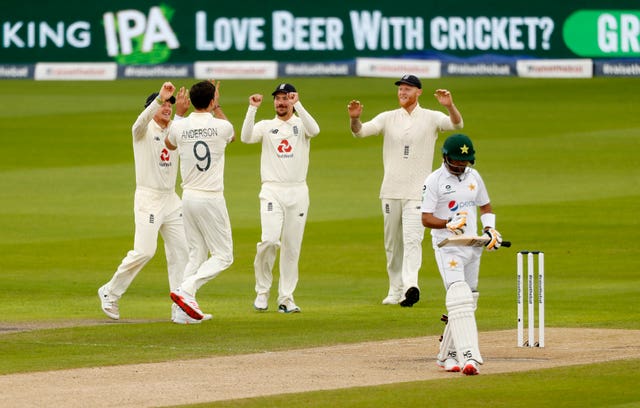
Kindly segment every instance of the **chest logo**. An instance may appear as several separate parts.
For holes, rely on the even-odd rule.
[[[292,151],[292,147],[286,139],[283,139],[280,143],[277,148],[277,151],[280,153],[289,153]]]
[[[170,161],[170,154],[167,148],[164,148],[161,153],[160,157],[161,161],[166,162]]]

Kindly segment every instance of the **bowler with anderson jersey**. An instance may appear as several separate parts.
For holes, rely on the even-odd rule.
[[[164,142],[169,149],[179,149],[183,194],[182,198],[185,232],[189,250],[189,261],[184,272],[184,279],[179,287],[170,293],[171,298],[189,317],[198,321],[211,319],[210,315],[202,312],[196,300],[196,293],[200,287],[217,276],[233,263],[233,246],[230,222],[223,191],[224,183],[225,152],[227,144],[234,140],[233,126],[226,119],[218,102],[219,82],[217,88],[211,81],[202,81],[191,86],[189,94],[195,111],[172,127]]]
[[[479,365],[484,362],[480,353],[475,315],[479,295],[478,288],[479,269],[483,247],[461,246],[438,246],[440,242],[455,235],[477,235],[477,213],[479,209],[484,234],[490,238],[485,247],[489,251],[497,250],[501,246],[502,240],[501,236],[495,228],[496,220],[484,182],[479,173],[471,167],[475,162],[475,152],[471,139],[464,134],[454,134],[446,139],[442,148],[443,162],[441,166],[426,178],[423,188],[422,209],[422,222],[425,227],[431,228],[432,242],[436,260],[446,291],[446,305],[448,313],[448,323],[445,328],[436,363],[449,372],[462,372],[467,375],[479,374]]]

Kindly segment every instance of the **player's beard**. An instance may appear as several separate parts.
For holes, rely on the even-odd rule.
[[[450,162],[448,158],[445,155],[444,159],[445,165],[450,173],[458,177],[465,173],[466,169],[470,166],[470,164],[464,165],[455,165]]]
[[[279,118],[282,118],[288,116],[290,113],[289,106],[282,105],[278,105],[276,108],[276,113]]]

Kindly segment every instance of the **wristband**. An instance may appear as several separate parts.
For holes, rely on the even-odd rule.
[[[496,218],[495,214],[491,213],[485,213],[481,215],[481,222],[483,226],[483,229],[490,228],[496,228]]]

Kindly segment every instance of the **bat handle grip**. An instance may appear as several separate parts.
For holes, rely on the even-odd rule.
[[[501,246],[502,247],[511,247],[511,242],[509,241],[502,241]]]

